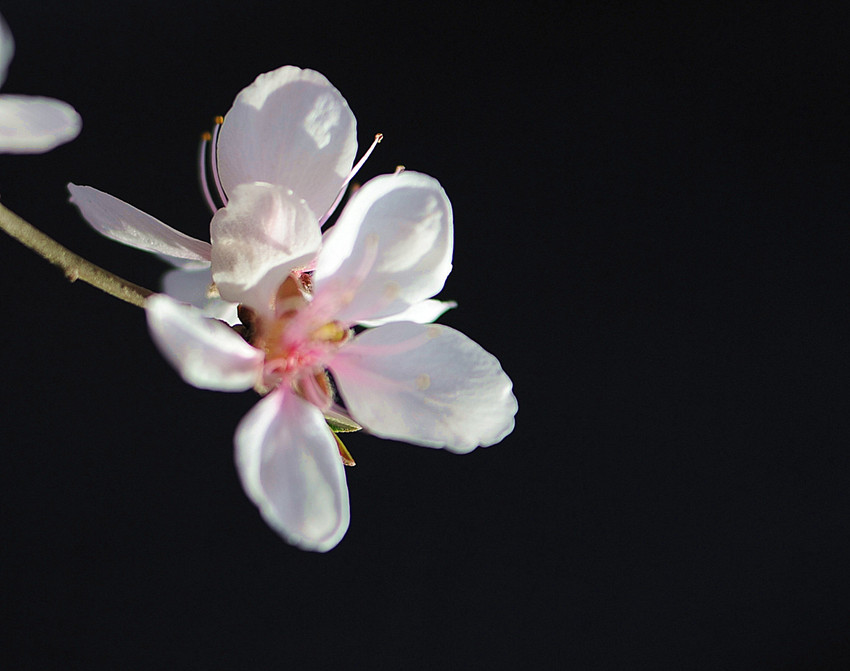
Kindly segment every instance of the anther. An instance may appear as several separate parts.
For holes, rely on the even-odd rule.
[[[347,335],[347,331],[341,327],[337,322],[330,322],[323,325],[313,331],[312,336],[315,339],[333,343],[337,343],[345,339]]]
[[[345,181],[342,188],[344,188],[359,170],[374,150],[377,145],[383,140],[383,133],[377,133],[374,138],[373,142],[363,156],[352,169]]]

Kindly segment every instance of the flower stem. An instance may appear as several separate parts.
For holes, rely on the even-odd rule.
[[[144,300],[154,292],[125,280],[73,253],[8,209],[0,203],[0,228],[9,235],[31,249],[51,263],[61,268],[66,276],[71,282],[81,280],[115,297],[137,306],[144,307]]]

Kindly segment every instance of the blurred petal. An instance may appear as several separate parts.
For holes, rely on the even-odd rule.
[[[261,311],[268,309],[278,287],[292,270],[311,261],[321,243],[321,232],[315,217],[306,206],[281,187],[263,183],[239,185],[233,192],[227,206],[218,210],[211,223],[212,257],[212,275],[221,295],[225,300],[236,303],[245,303]]]
[[[242,391],[253,387],[261,374],[264,357],[262,351],[255,349],[224,323],[207,318],[195,307],[182,304],[165,295],[155,294],[146,300],[146,309],[148,325],[155,343],[166,358],[186,382],[198,388],[222,391]]]
[[[229,198],[237,185],[254,182],[266,182],[292,189],[298,197],[305,198],[311,210],[319,217],[330,207],[352,166],[357,147],[355,119],[342,95],[318,72],[286,66],[261,75],[238,95],[222,126],[218,147],[218,163],[222,184]]]
[[[497,443],[513,430],[517,403],[512,391],[512,384],[496,358],[461,333],[445,326],[396,322],[365,331],[341,349],[329,365],[341,394],[352,417],[371,432],[381,437],[402,440],[432,447],[442,447],[461,453]]]
[[[69,104],[51,98],[16,95],[0,95],[0,153],[43,153],[71,140],[79,134],[82,124],[80,116]]]
[[[210,296],[210,290],[212,283],[212,278],[209,266],[198,269],[177,269],[167,272],[162,279],[163,292],[169,296],[183,303],[188,303],[200,309],[207,317],[224,321],[231,325],[240,323],[237,314],[237,305],[226,301],[216,296]]]
[[[325,552],[338,544],[349,526],[349,502],[344,470],[336,442],[320,411],[285,388],[280,388],[262,399],[239,424],[235,438],[237,467],[246,493],[257,506],[266,522],[289,542],[304,549]]]
[[[194,271],[197,270],[210,270],[210,260],[203,261],[184,259],[163,254],[155,254],[161,259],[172,266],[179,269]]]
[[[382,319],[365,321],[359,322],[362,326],[373,327],[392,322],[399,321],[409,321],[422,324],[433,322],[448,310],[457,307],[456,301],[441,301],[433,299],[429,299],[412,305],[407,309],[400,313]]]
[[[352,196],[336,224],[324,238],[322,249],[317,258],[314,279],[315,292],[330,291],[340,295],[345,303],[337,317],[340,321],[351,323],[376,320],[397,314],[440,292],[451,269],[453,230],[451,205],[443,189],[435,179],[420,173],[406,171],[399,174],[380,176],[368,182]]]
[[[14,53],[14,41],[11,32],[2,16],[0,14],[0,87],[5,81],[8,67]]]
[[[68,189],[71,195],[70,201],[78,207],[84,219],[101,234],[111,239],[139,249],[181,259],[195,261],[210,261],[210,244],[190,237],[170,227],[151,216],[124,202],[92,187],[69,184]]]

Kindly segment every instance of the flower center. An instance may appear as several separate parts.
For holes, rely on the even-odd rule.
[[[264,373],[260,393],[266,393],[282,384],[289,384],[294,391],[321,409],[326,410],[333,402],[333,391],[323,365],[349,337],[349,330],[336,321],[326,321],[312,308],[310,276],[295,270],[279,287],[276,295],[273,314],[261,316],[241,305],[239,315],[245,327],[246,337],[251,344],[265,353]]]

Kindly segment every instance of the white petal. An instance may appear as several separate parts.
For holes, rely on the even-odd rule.
[[[237,305],[226,301],[216,296],[210,296],[210,288],[212,284],[212,278],[209,264],[205,268],[193,269],[177,269],[167,272],[162,279],[162,287],[165,294],[183,303],[188,303],[200,309],[206,317],[224,321],[231,325],[240,323],[237,313]]]
[[[451,205],[443,189],[433,177],[409,171],[398,174],[380,176],[368,182],[353,195],[336,224],[325,237],[321,251],[317,257],[314,278],[314,292],[331,291],[342,296],[347,304],[336,317],[341,321],[353,323],[376,320],[397,314],[434,295],[442,288],[451,269],[453,230]]]
[[[279,388],[260,401],[239,424],[235,438],[237,467],[246,493],[257,506],[266,522],[289,542],[304,549],[325,552],[338,544],[349,526],[349,501],[343,466],[336,443],[320,411],[285,388]]]
[[[407,441],[431,447],[442,447],[461,453],[497,443],[513,430],[517,403],[512,391],[512,383],[502,369],[497,359],[461,333],[445,326],[396,322],[365,331],[341,349],[329,365],[348,410],[353,418],[371,432],[382,437]]]
[[[223,299],[236,303],[244,303],[263,311],[267,309],[277,289],[291,270],[303,266],[312,260],[321,243],[321,233],[317,220],[307,207],[281,187],[264,183],[239,185],[233,192],[228,204],[214,215],[211,225],[212,255],[212,275]]]
[[[0,87],[4,83],[9,65],[12,59],[14,52],[14,41],[11,32],[2,16],[0,14]]]
[[[157,256],[170,265],[179,269],[192,271],[201,270],[210,270],[210,260],[193,260],[180,258],[158,253]]]
[[[287,66],[261,75],[238,95],[221,128],[218,150],[218,164],[222,183],[228,197],[238,184],[261,181],[283,186],[305,199],[313,212],[319,217],[330,207],[352,166],[356,151],[356,123],[353,115],[341,94],[318,72]]]
[[[392,322],[399,321],[409,321],[422,324],[433,322],[448,310],[457,307],[456,301],[441,301],[433,299],[429,299],[412,305],[407,309],[400,313],[380,319],[360,322],[362,326],[373,327]]]
[[[251,346],[229,327],[222,322],[206,318],[202,312],[195,307],[182,304],[165,295],[155,294],[146,300],[146,309],[148,325],[154,341],[162,353],[186,382],[198,388],[222,391],[243,391],[254,386],[261,375],[264,356],[262,352]]]
[[[210,244],[188,236],[168,226],[155,218],[116,198],[91,187],[69,184],[70,202],[76,205],[87,222],[101,234],[113,240],[136,248],[180,259],[195,261],[210,261]]]
[[[69,104],[52,98],[16,95],[0,95],[0,153],[43,153],[71,140],[79,134],[82,124],[80,116]]]
[[[81,120],[75,109],[66,103],[51,98],[16,95],[2,95],[0,99],[0,153],[43,153],[73,139],[79,134],[81,127]],[[0,16],[0,86],[4,83],[8,67],[14,53],[14,41],[11,33],[2,16]]]

